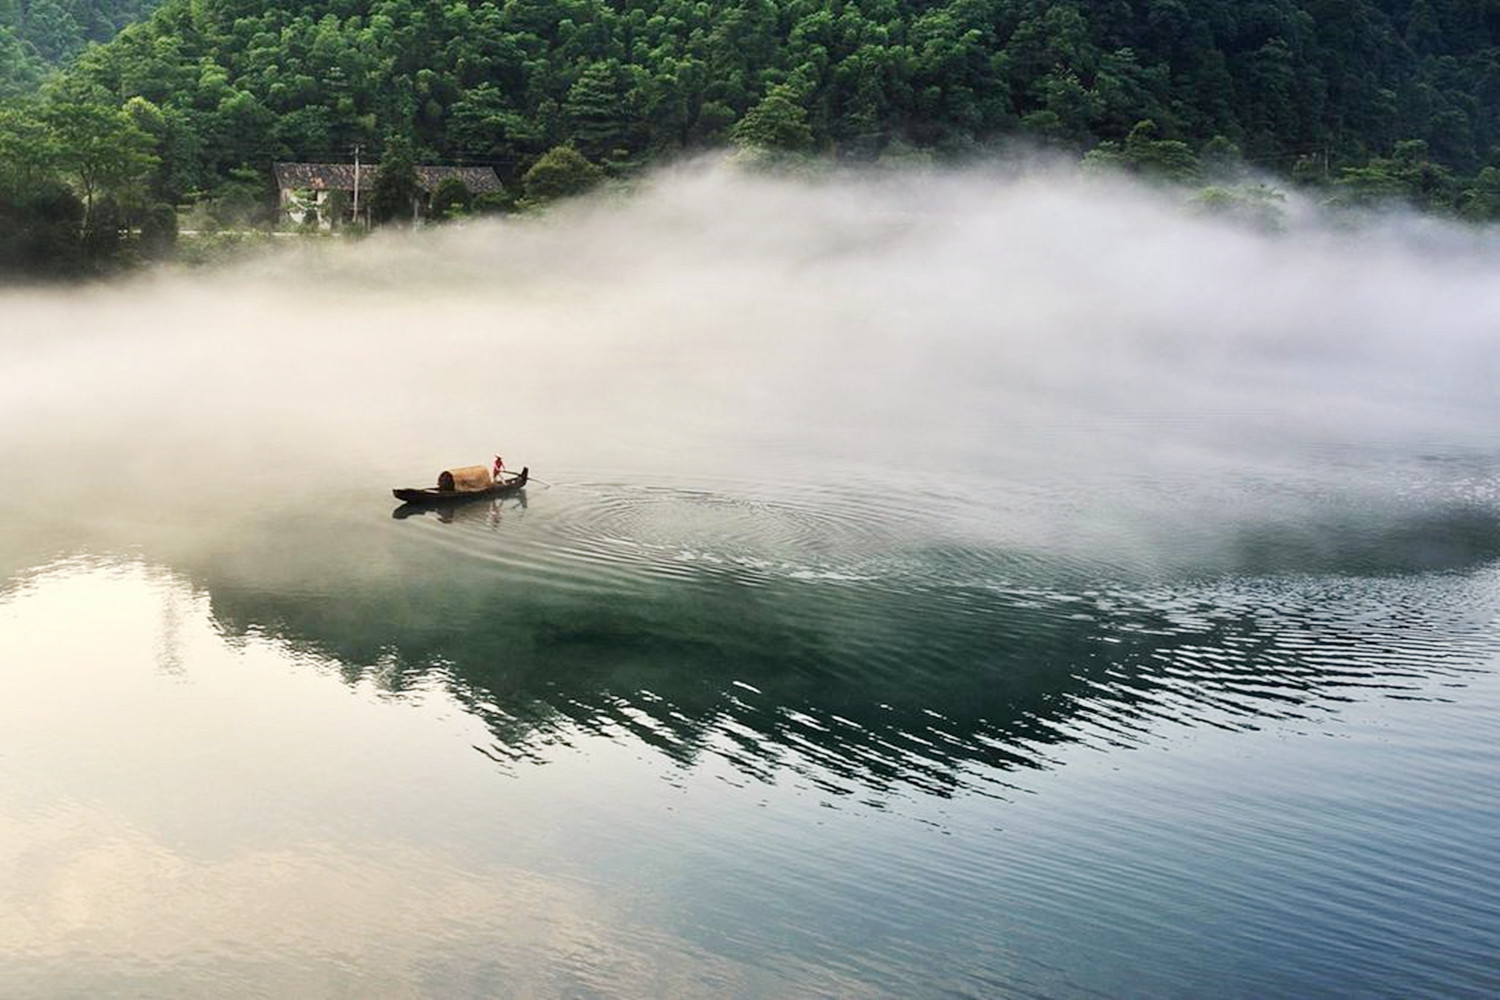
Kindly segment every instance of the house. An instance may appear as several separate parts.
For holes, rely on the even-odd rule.
[[[335,221],[349,221],[366,211],[368,196],[374,184],[378,166],[373,164],[331,164],[278,162],[273,164],[280,211],[293,223],[305,222],[310,211],[321,228],[330,228]],[[424,212],[432,194],[445,179],[453,178],[461,181],[473,196],[503,193],[503,187],[492,168],[419,165],[415,167],[419,190],[418,203],[413,206],[414,219]]]

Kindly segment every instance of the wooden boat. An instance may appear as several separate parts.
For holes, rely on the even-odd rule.
[[[529,467],[524,467],[519,474],[511,474],[499,481],[490,481],[488,468],[482,465],[444,471],[439,475],[438,488],[393,488],[393,496],[407,503],[424,504],[447,504],[487,498],[499,498],[511,495],[525,487],[529,478]]]

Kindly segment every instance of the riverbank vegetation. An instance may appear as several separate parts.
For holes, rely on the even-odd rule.
[[[1097,3],[1038,0],[327,0],[164,0],[146,17],[147,0],[0,0],[0,268],[81,274],[168,252],[184,212],[223,226],[269,225],[275,219],[272,161],[386,160],[386,193],[398,199],[407,180],[390,161],[491,165],[512,195],[490,206],[535,205],[679,156],[736,144],[776,157],[855,163],[963,160],[1017,138],[1088,163],[1194,185],[1255,174],[1341,204],[1396,202],[1480,222],[1500,218],[1500,0],[1113,0]],[[445,215],[461,214],[471,200],[452,190],[442,200]],[[84,45],[139,16],[104,44]]]

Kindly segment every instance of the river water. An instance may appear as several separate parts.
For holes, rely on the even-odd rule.
[[[1500,993],[1500,409],[1494,393],[1497,247],[1485,236],[1407,219],[1328,220],[1292,204],[1278,233],[1196,216],[1172,197],[1037,171],[773,180],[700,165],[634,193],[552,216],[284,253],[217,274],[166,274],[102,289],[5,292],[0,558],[0,996],[685,996],[1485,996]],[[429,512],[400,507],[388,492],[500,451],[538,478],[520,497]]]

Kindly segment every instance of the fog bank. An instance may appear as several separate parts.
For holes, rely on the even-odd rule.
[[[1500,444],[1495,317],[1500,315],[1500,239],[1452,225],[1407,217],[1332,219],[1293,201],[1276,233],[1193,211],[1181,195],[1037,168],[778,179],[710,162],[660,173],[632,193],[567,206],[542,218],[487,221],[291,249],[215,272],[163,272],[108,286],[0,292],[0,444],[8,458],[0,477],[14,523],[44,512],[60,533],[82,522],[130,538],[134,526],[170,519],[208,524],[243,517],[246,504],[290,504],[423,482],[445,465],[487,461],[496,450],[550,480],[666,481],[718,490],[843,483],[853,492],[879,490],[901,469],[917,470],[925,487],[966,501],[940,509],[954,531],[1046,545],[1087,526],[1140,540],[1192,526],[1409,504],[1490,503]]]

